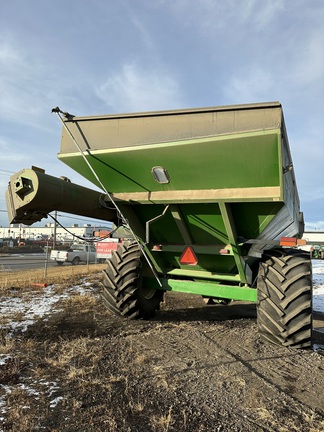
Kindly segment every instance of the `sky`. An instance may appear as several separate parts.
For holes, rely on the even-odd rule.
[[[56,176],[66,175],[74,182],[91,187],[82,177],[57,160],[60,145],[61,125],[51,109],[56,106],[77,116],[239,104],[274,101],[282,103],[306,229],[324,229],[324,120],[324,0],[174,0],[55,0],[0,0],[1,7],[0,22],[0,225],[7,226],[8,220],[4,195],[10,176],[21,169],[34,165],[44,168],[48,174]],[[70,225],[76,221],[62,216],[61,223]],[[80,218],[79,223],[91,221]]]

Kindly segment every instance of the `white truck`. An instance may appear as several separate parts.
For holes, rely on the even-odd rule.
[[[54,261],[59,265],[63,265],[65,263],[71,263],[71,265],[78,265],[81,261],[86,262],[96,262],[96,248],[92,245],[75,243],[71,245],[70,249],[66,250],[52,250],[50,255],[50,259]]]

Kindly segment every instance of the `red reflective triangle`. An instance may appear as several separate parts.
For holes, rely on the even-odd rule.
[[[179,260],[182,265],[196,265],[198,262],[198,260],[191,246],[189,246],[185,248]]]

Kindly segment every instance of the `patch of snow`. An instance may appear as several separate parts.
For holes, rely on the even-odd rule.
[[[7,355],[1,354],[0,357],[0,366],[5,364],[7,361],[8,360],[12,357]]]
[[[53,409],[57,406],[59,402],[63,400],[62,396],[55,397],[54,399],[51,399],[59,389],[58,383],[54,382],[49,382],[42,379],[37,382],[33,382],[32,384],[22,383],[11,385],[0,385],[0,390],[2,394],[0,397],[0,421],[4,420],[3,414],[4,416],[8,410],[6,402],[7,396],[11,394],[14,389],[19,389],[25,391],[28,395],[33,397],[35,400],[39,400],[41,393],[46,395],[49,400],[50,398],[49,406]],[[35,389],[36,385],[37,387],[44,386],[44,391],[40,391]],[[21,407],[25,409],[31,408],[28,406]],[[0,432],[2,432],[1,427]]]
[[[50,402],[50,408],[55,408],[62,399],[63,401],[63,397],[60,396],[56,398],[51,401]]]
[[[20,297],[14,297],[2,298],[0,304],[0,311],[3,321],[7,320],[7,324],[2,324],[2,329],[7,329],[10,337],[17,331],[23,332],[38,319],[45,317],[53,312],[57,312],[61,309],[57,304],[63,299],[67,299],[73,295],[77,294],[82,295],[88,294],[92,291],[88,289],[92,284],[86,281],[82,281],[82,284],[67,288],[65,291],[59,294],[55,293],[55,285],[48,285],[38,296],[33,292],[31,296],[24,295]],[[35,386],[44,386],[44,392],[48,398],[50,408],[54,409],[63,398],[62,396],[55,397],[59,388],[58,383],[41,380],[31,384],[25,383],[21,383],[9,386],[0,384],[0,422],[4,422],[4,416],[8,409],[6,401],[8,395],[15,389],[20,389],[25,391],[36,400],[40,397],[39,391],[35,389]],[[12,357],[3,353],[0,357],[0,366],[4,364]],[[12,320],[13,316],[19,317]],[[3,431],[0,425],[0,432],[4,432]],[[25,409],[30,408],[26,406]]]
[[[50,285],[45,288],[42,293],[37,296],[34,295],[29,298],[25,297],[10,297],[6,299],[2,299],[0,305],[0,314],[3,318],[7,317],[18,316],[18,319],[11,319],[3,328],[10,329],[10,333],[18,330],[23,332],[27,330],[28,327],[34,323],[36,319],[42,318],[50,313],[57,312],[61,309],[55,309],[55,304],[63,299],[67,299],[73,294],[84,294],[89,292],[86,288],[90,285],[87,281],[86,283],[68,288],[62,294],[55,294],[55,285]]]

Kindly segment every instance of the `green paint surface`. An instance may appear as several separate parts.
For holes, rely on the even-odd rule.
[[[245,287],[234,286],[212,283],[198,281],[192,282],[183,280],[167,279],[161,281],[164,289],[170,291],[176,291],[194,294],[201,295],[209,297],[217,297],[227,299],[255,302],[257,301],[257,290]]]
[[[230,136],[226,136],[143,146],[136,146],[127,148],[93,152],[92,156],[86,156],[108,191],[113,193],[173,190],[190,190],[278,186],[280,182],[278,150],[278,141],[280,144],[280,136],[277,131],[264,131]],[[96,184],[97,183],[80,154],[60,154],[59,158],[73,169]],[[162,185],[156,182],[153,177],[151,171],[154,166],[161,166],[166,169],[170,177],[170,183]]]

